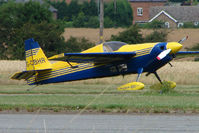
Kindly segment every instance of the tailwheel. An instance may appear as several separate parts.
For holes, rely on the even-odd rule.
[[[140,82],[130,82],[132,83],[128,83],[117,88],[117,89],[121,91],[122,90],[142,90],[144,88],[144,84]]]

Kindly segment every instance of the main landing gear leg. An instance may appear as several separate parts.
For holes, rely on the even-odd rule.
[[[163,84],[158,74],[156,73],[158,72],[154,72],[154,74],[161,84]]]
[[[138,68],[138,75],[136,81],[137,82],[138,82],[143,71],[143,68]]]

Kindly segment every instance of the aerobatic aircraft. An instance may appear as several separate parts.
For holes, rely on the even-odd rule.
[[[16,73],[10,78],[19,80],[23,79],[26,80],[29,85],[40,85],[45,84],[71,81],[87,79],[113,76],[120,75],[133,74],[137,74],[136,82],[132,82],[124,85],[118,88],[120,90],[135,90],[144,88],[144,84],[138,81],[142,73],[146,72],[146,75],[154,74],[161,84],[162,82],[156,71],[165,65],[171,61],[179,54],[198,54],[199,52],[183,51],[179,51],[182,47],[181,43],[186,39],[186,37],[178,42],[169,42],[147,43],[131,45],[123,42],[113,41],[103,43],[86,50],[80,53],[64,53],[60,54],[47,58],[40,47],[38,43],[32,38],[25,41],[26,70],[21,72]],[[49,60],[59,60],[51,64]]]

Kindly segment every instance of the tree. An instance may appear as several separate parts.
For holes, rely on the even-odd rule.
[[[7,3],[3,0],[0,0],[0,6],[5,3]]]
[[[60,52],[63,50],[64,40],[61,36],[64,30],[63,28],[52,20],[52,15],[45,4],[40,5],[39,3],[33,2],[31,1],[24,4],[20,3],[16,3],[10,2],[3,4],[0,8],[0,13],[1,11],[0,18],[0,43],[3,47],[0,47],[0,52],[1,50],[0,57],[2,59],[24,59],[24,41],[29,38],[35,38],[40,44],[42,48],[47,51],[47,55],[51,55],[51,53],[55,54],[56,52]],[[29,14],[26,13],[29,12]]]
[[[108,3],[105,7],[106,7],[105,10],[105,16],[107,16],[114,22],[116,27],[126,26],[130,26],[132,23],[133,18],[132,17],[132,9],[128,1],[124,0],[117,0],[116,7],[116,11],[115,9],[114,2],[112,2]]]
[[[89,3],[89,10],[88,15],[91,16],[98,16],[98,8],[96,2],[95,1],[97,0],[91,0]]]
[[[88,1],[84,1],[81,7],[82,7],[81,10],[84,14],[88,14],[86,15],[90,16],[89,13],[90,15],[89,2]]]
[[[78,16],[78,15],[80,11],[81,7],[78,3],[77,0],[72,0],[68,6],[68,15],[69,21],[72,21],[72,19],[75,15],[75,17]]]
[[[60,1],[56,2],[53,2],[49,1],[50,5],[51,3],[52,5],[53,6],[59,11],[57,12],[58,16],[57,15],[58,19],[63,19],[68,20],[69,19],[68,14],[68,7],[65,1],[59,2]]]
[[[52,22],[52,14],[49,10],[49,5],[44,3],[40,4],[39,2],[28,1],[30,2],[26,2],[23,6],[20,13],[22,13],[21,17],[19,18],[24,22],[22,23],[27,22],[29,22],[33,24],[37,23],[41,23],[43,21]]]
[[[89,17],[92,16],[98,16],[98,10],[97,5],[95,1],[96,0],[91,0],[90,2],[86,1],[84,1],[81,7],[81,11],[85,14],[87,14],[85,15]]]

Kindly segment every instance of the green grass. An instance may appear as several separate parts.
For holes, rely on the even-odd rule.
[[[108,85],[96,84],[98,85],[90,84],[57,84],[55,85],[49,85],[39,86],[30,91],[25,91],[31,86],[23,85],[0,85],[0,93],[2,94],[0,97],[0,110],[16,110],[14,111],[26,110],[30,112],[38,110],[38,109],[56,112],[64,111],[68,112],[79,111],[84,108],[87,109],[84,111],[101,112],[121,112],[126,113],[133,112],[156,113],[161,113],[184,112],[192,112],[199,113],[199,85],[182,85],[178,86],[171,92],[165,94],[161,94],[157,91],[150,90],[148,85],[144,90],[138,91],[117,91],[115,85]],[[101,93],[105,88],[103,95]]]

